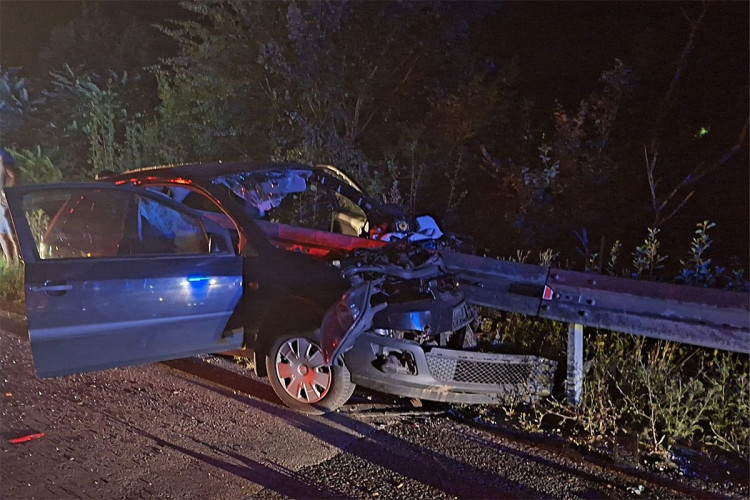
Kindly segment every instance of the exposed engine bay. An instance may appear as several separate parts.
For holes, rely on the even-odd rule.
[[[338,356],[359,369],[352,373],[352,380],[360,385],[395,394],[433,400],[459,402],[493,402],[510,397],[530,400],[550,394],[556,362],[532,356],[485,353],[479,352],[476,334],[477,308],[467,300],[457,277],[445,269],[441,253],[430,245],[420,245],[403,240],[394,242],[380,249],[361,249],[336,264],[353,286],[341,301],[329,310],[322,327],[322,347],[328,361],[332,363]]]

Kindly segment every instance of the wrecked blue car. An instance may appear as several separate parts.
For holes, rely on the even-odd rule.
[[[155,167],[127,172],[94,183],[25,186],[7,189],[7,197],[25,265],[25,289],[28,324],[36,372],[43,378],[211,353],[245,350],[254,355],[256,372],[267,377],[282,402],[303,413],[325,413],[344,405],[357,385],[395,395],[447,402],[494,403],[511,396],[531,399],[549,394],[556,363],[534,356],[478,352],[475,328],[477,312],[443,262],[453,246],[429,216],[409,221],[397,207],[380,204],[336,168],[286,164],[217,163]]]

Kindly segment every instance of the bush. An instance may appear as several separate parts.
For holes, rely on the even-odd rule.
[[[61,171],[56,167],[48,156],[42,153],[40,145],[35,148],[30,150],[11,151],[14,157],[15,157],[20,174],[21,182],[25,184],[37,184],[63,182],[63,177]]]
[[[667,459],[670,447],[680,442],[704,447],[715,447],[744,456],[750,455],[750,356],[612,332],[592,330],[586,336],[585,368],[586,372],[581,404],[576,407],[567,405],[564,394],[559,393],[530,407],[518,404],[479,410],[492,419],[511,418],[525,430],[539,431],[552,427],[568,429],[569,437],[582,444],[613,446],[622,435],[635,436],[643,450]],[[558,380],[564,377],[567,325],[520,315],[484,310],[479,334],[483,348],[537,354],[559,361]],[[743,270],[734,269],[728,274],[724,268],[714,265],[705,253],[712,244],[707,232],[716,225],[707,221],[698,224],[686,258],[680,261],[682,269],[675,281],[695,286],[748,290]],[[666,257],[659,254],[658,230],[649,230],[647,238],[632,254],[634,271],[622,270],[624,274],[645,279],[658,279],[663,272]],[[599,269],[611,275],[615,272],[620,245],[617,241],[605,266],[599,254],[586,253],[586,270]],[[523,262],[531,253],[518,251],[516,259]]]
[[[750,369],[747,356],[621,334],[597,332],[589,343],[589,355],[593,360],[593,369],[587,376],[584,391],[590,391],[577,415],[586,429],[603,426],[594,426],[590,419],[598,420],[601,415],[613,415],[608,430],[613,434],[621,430],[639,435],[644,446],[652,453],[663,454],[678,441],[711,444],[730,451],[748,454],[749,429],[738,422],[747,422],[750,417],[747,374]],[[607,406],[615,407],[616,411],[607,411]]]
[[[24,269],[22,265],[7,264],[4,260],[0,260],[0,298],[3,304],[20,305],[24,303],[24,293],[23,289],[24,281]]]
[[[750,395],[750,365],[749,356],[618,333],[596,330],[587,335],[585,359],[587,368],[581,402],[577,408],[566,403],[564,394],[559,393],[530,407],[517,403],[480,411],[494,419],[511,417],[527,431],[540,431],[565,424],[571,439],[582,444],[614,446],[622,435],[636,436],[644,451],[667,458],[670,447],[679,442],[715,447],[745,456],[750,456]],[[482,348],[512,352],[535,353],[558,361],[558,379],[564,378],[567,325],[561,323],[531,318],[521,315],[483,311],[480,334]]]

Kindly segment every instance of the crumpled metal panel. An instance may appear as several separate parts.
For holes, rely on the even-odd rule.
[[[502,402],[530,402],[550,394],[553,388],[556,361],[528,355],[516,355],[467,351],[439,348],[426,349],[416,343],[377,334],[365,332],[344,356],[347,365],[358,367],[351,372],[352,381],[359,385],[391,394],[434,401],[474,404],[494,404]],[[411,356],[415,368],[413,372],[386,373],[377,367],[376,358],[391,353]]]
[[[506,311],[532,315],[538,315],[545,283],[549,269],[537,266],[450,252],[442,252],[445,269],[448,273],[454,274],[468,302],[477,305],[490,307]]]

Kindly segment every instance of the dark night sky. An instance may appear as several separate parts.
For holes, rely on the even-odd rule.
[[[29,60],[34,61],[41,50],[46,47],[53,29],[72,21],[80,14],[84,2],[79,0],[49,0],[45,1],[27,0],[0,0],[0,62],[3,67],[29,66]],[[104,12],[116,19],[127,17],[134,17],[149,24],[167,19],[184,17],[185,12],[176,1],[147,0],[133,1],[113,1],[87,2],[102,4]]]

